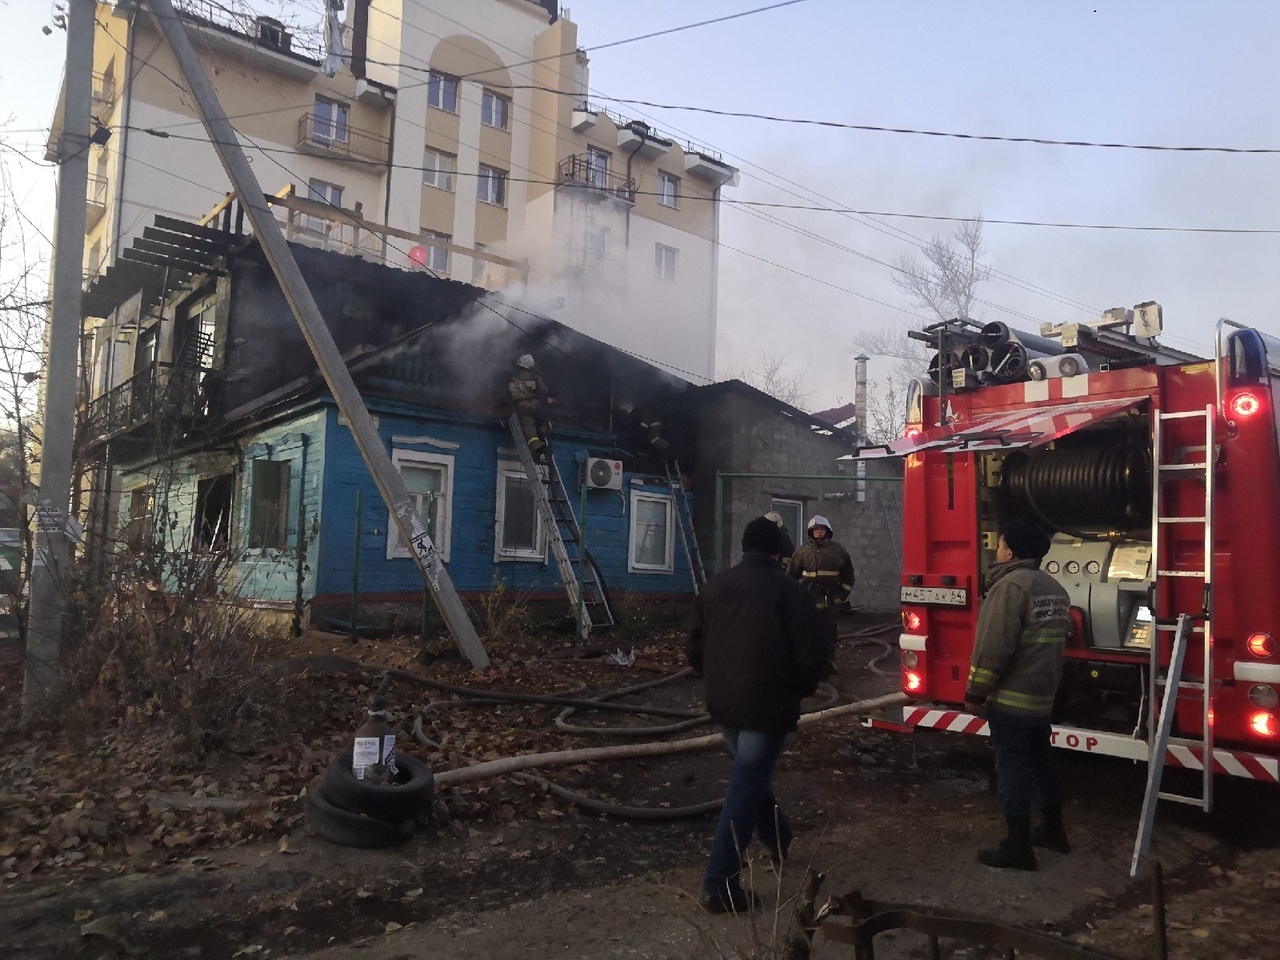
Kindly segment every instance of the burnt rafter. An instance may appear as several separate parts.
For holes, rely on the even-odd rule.
[[[235,238],[215,241],[189,235],[179,232],[151,227],[145,227],[141,236],[145,239],[213,256],[224,256],[236,248]]]
[[[198,264],[202,269],[212,270],[217,268],[220,257],[215,254],[204,253],[187,247],[180,247],[165,243],[143,238],[133,240],[131,249],[159,256],[189,264]]]
[[[132,246],[121,253],[123,259],[183,272],[189,275],[205,271],[211,269],[208,265],[168,255],[156,254],[143,251]]]

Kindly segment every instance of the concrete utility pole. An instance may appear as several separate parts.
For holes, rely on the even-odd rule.
[[[64,587],[70,559],[67,534],[77,379],[77,358],[81,319],[87,180],[89,165],[93,51],[96,4],[93,0],[70,0],[66,22],[66,52],[63,129],[58,145],[59,170],[55,260],[43,407],[44,415],[35,547],[30,584],[31,591],[23,693],[24,712],[29,712],[48,694],[58,678],[64,604]]]
[[[185,80],[196,101],[205,128],[324,377],[352,431],[356,443],[402,535],[412,547],[413,556],[457,646],[477,670],[488,666],[489,660],[405,486],[388,453],[274,217],[264,199],[264,195],[232,127],[172,5],[171,0],[148,0],[151,11],[173,52]]]

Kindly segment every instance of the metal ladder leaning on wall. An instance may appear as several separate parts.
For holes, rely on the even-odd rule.
[[[694,594],[698,594],[707,579],[698,544],[693,520],[692,505],[684,486],[678,460],[674,458],[664,462],[668,483],[675,496],[675,511],[677,524],[686,554],[689,560]]]
[[[1160,703],[1155,729],[1150,732],[1147,783],[1130,875],[1136,877],[1143,866],[1152,835],[1157,802],[1162,799],[1199,806],[1208,814],[1213,808],[1213,729],[1210,721],[1213,690],[1211,597],[1212,586],[1213,512],[1216,407],[1208,404],[1204,409],[1169,413],[1156,411],[1153,418],[1153,462],[1152,568],[1158,597],[1162,584],[1170,585],[1175,577],[1203,580],[1202,610],[1196,614],[1180,613],[1173,625],[1153,617],[1148,702],[1150,710]],[[1188,748],[1199,755],[1202,765],[1202,787],[1199,797],[1163,792],[1160,787],[1170,745]],[[1204,531],[1200,570],[1171,570],[1172,560],[1166,561],[1161,550],[1162,528],[1177,525],[1200,525]],[[1203,462],[1177,462],[1164,458],[1163,422],[1197,418],[1205,420]],[[1165,484],[1204,483],[1203,516],[1166,516],[1163,509]],[[1202,738],[1171,738],[1179,690],[1200,691],[1202,709]],[[1203,640],[1203,676],[1198,680],[1182,678],[1187,648],[1196,632]],[[1170,664],[1164,677],[1159,676],[1160,633],[1173,631]],[[1183,451],[1198,452],[1201,447],[1184,447]]]
[[[539,515],[550,540],[553,554],[576,618],[581,608],[581,639],[587,639],[592,630],[616,625],[616,619],[610,604],[599,568],[589,552],[583,549],[581,528],[553,458],[541,465],[535,462],[515,413],[508,419],[508,425],[526,475],[531,483]]]

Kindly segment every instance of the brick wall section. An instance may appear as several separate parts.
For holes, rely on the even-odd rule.
[[[837,460],[853,449],[847,438],[814,430],[812,419],[751,389],[721,384],[705,390],[698,403],[698,456],[692,480],[699,541],[709,573],[738,561],[741,532],[746,523],[768,511],[773,498],[801,501],[805,520],[818,513],[830,520],[837,541],[844,545],[853,559],[857,580],[850,602],[872,611],[897,611],[901,570],[902,460],[865,460],[866,482],[858,483],[856,462]],[[760,473],[788,475],[781,478],[724,478],[720,544],[716,543],[716,473]],[[804,531],[790,531],[798,546],[803,541]],[[819,476],[825,479],[803,480],[794,476]]]

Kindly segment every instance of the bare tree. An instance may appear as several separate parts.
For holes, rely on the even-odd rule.
[[[949,238],[936,235],[920,249],[922,256],[906,253],[896,261],[893,278],[895,285],[910,298],[914,306],[927,310],[938,322],[959,318],[971,319],[977,286],[990,276],[990,267],[981,262],[983,242],[983,221],[980,217],[960,224]],[[850,352],[890,358],[896,361],[892,373],[883,380],[868,385],[868,435],[878,443],[900,436],[905,419],[905,382],[925,372],[931,352],[923,342],[909,337],[910,323],[899,323],[863,333],[851,338],[848,347]]]
[[[981,262],[983,239],[983,222],[980,217],[974,220],[963,221],[948,239],[936,234],[921,250],[924,260],[912,254],[905,254],[898,259],[894,275],[895,285],[912,299],[914,305],[927,309],[941,321],[957,318],[971,319],[976,287],[990,277],[990,268]]]
[[[802,409],[808,400],[810,392],[805,389],[805,379],[808,373],[808,366],[797,372],[790,367],[789,355],[773,356],[762,353],[757,366],[745,367],[731,373],[731,377],[738,379],[783,402]]]
[[[31,464],[37,460],[41,431],[39,419],[39,381],[44,361],[45,321],[49,305],[47,290],[48,251],[43,238],[21,211],[7,167],[0,165],[0,561],[0,600],[16,618],[21,640],[24,622],[25,585],[29,577],[32,557],[32,539],[24,504],[31,485]]]

